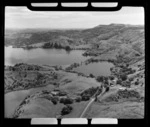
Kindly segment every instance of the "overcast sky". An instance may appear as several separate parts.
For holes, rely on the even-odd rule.
[[[32,11],[29,10],[25,7],[6,7],[5,10],[5,28],[57,28],[55,29],[62,28],[89,28],[94,27],[101,24],[120,23],[127,24],[133,24],[137,25],[144,24],[144,8],[140,7],[123,7],[121,10],[113,12],[90,12],[86,11],[82,12],[57,12],[51,11],[53,12],[47,11],[46,12]]]

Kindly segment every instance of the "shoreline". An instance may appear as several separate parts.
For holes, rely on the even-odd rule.
[[[85,50],[85,51],[89,49],[91,48],[71,48],[70,46],[70,49],[66,50],[66,48],[64,47],[61,48],[49,47],[46,48],[45,46],[45,48],[41,46],[42,47],[31,46],[27,47],[29,46],[20,46],[8,45],[4,45],[4,47],[8,47],[17,48],[21,48],[25,50],[30,50],[39,48],[44,49],[58,49],[62,50],[60,49],[68,51],[75,50]]]

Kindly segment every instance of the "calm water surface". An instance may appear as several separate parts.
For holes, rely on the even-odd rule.
[[[17,63],[23,63],[21,62],[33,64],[48,65],[65,65],[72,64],[76,62],[78,63],[85,60],[89,58],[90,57],[85,57],[81,55],[85,52],[81,50],[73,50],[69,52],[65,51],[67,50],[59,49],[48,49],[38,48],[34,49],[26,50],[22,48],[12,48],[10,45],[9,47],[5,47],[5,65],[13,65]]]
[[[96,63],[91,63],[87,65],[82,65],[78,67],[73,69],[75,71],[83,73],[86,75],[92,74],[96,76],[109,76],[111,74],[110,69],[110,68],[114,66],[112,63],[108,62],[100,62]]]
[[[82,56],[82,53],[84,53],[84,51],[78,50],[74,50],[70,52],[65,51],[67,50],[47,49],[38,48],[36,49],[27,50],[20,48],[13,48],[9,46],[10,47],[5,47],[5,65],[14,65],[14,64],[23,62],[27,63],[45,65],[66,65],[74,63],[79,63],[82,61],[84,61],[90,57],[86,57]],[[13,116],[12,115],[18,105],[19,107],[19,105],[26,96],[40,90],[45,89],[49,89],[51,90],[53,86],[51,85],[45,87],[33,88],[28,90],[24,90],[16,91],[5,94],[5,117]],[[75,71],[84,73],[84,74],[88,75],[91,73],[96,76],[100,75],[104,75],[105,76],[110,75],[110,68],[114,66],[112,63],[104,62],[100,62],[96,63],[91,63],[87,65],[81,65],[80,67],[74,68]]]

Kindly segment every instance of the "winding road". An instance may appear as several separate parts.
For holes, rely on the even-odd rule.
[[[97,96],[101,97],[105,92],[105,89],[103,88],[101,93],[99,94],[101,95],[97,95],[98,91],[97,89],[97,91],[92,97],[91,99],[83,111],[80,116],[80,118],[82,118],[87,110],[91,104],[95,101],[96,97]]]
[[[92,98],[85,108],[80,116],[80,118],[82,118],[89,107],[95,99],[96,98]]]

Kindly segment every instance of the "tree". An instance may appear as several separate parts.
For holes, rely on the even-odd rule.
[[[61,98],[60,101],[60,103],[67,104],[72,104],[73,102],[73,100],[69,98]]]
[[[57,104],[58,100],[58,98],[56,97],[52,97],[54,98],[51,98],[52,103],[55,105]]]
[[[114,76],[109,76],[110,81],[111,80],[114,80]]]
[[[104,77],[102,76],[98,76],[96,80],[99,82],[103,82],[104,81]]]
[[[132,77],[128,79],[130,80],[129,81],[131,82],[135,79]]]
[[[54,86],[58,86],[59,84],[55,82],[53,84]]]
[[[113,69],[113,67],[111,67],[110,70],[111,72]]]
[[[59,49],[63,48],[62,47],[60,43],[57,47]]]
[[[87,99],[94,95],[97,90],[98,90],[98,87],[94,87],[96,88],[92,87],[88,89],[87,89],[81,93],[82,98],[86,100]]]
[[[58,44],[56,42],[54,45],[54,48],[58,49],[56,48],[58,48]]]
[[[126,64],[126,67],[129,67],[129,64]]]
[[[109,87],[107,85],[105,92],[108,92],[109,91]]]
[[[117,84],[121,85],[122,82],[119,78],[116,83]]]
[[[50,43],[45,43],[43,46],[43,48],[52,48],[52,44]]]
[[[75,102],[80,102],[81,101],[81,97],[77,97],[75,100],[77,101]]]
[[[107,87],[109,84],[108,80],[105,80],[104,83]]]
[[[94,75],[92,74],[88,75],[92,78],[94,78]]]
[[[123,81],[121,85],[125,87],[130,87],[131,85],[132,84],[128,81]]]
[[[68,94],[67,93],[63,91],[61,91],[57,94],[60,96],[64,96]]]
[[[132,72],[132,74],[136,72],[136,70],[132,70],[131,74]]]
[[[83,95],[85,96],[82,96],[82,100],[85,101],[89,100],[91,98],[87,95]]]
[[[127,75],[120,75],[121,80],[123,81],[127,80]]]
[[[50,92],[51,91],[43,90],[42,89],[42,93],[45,94],[49,94]]]
[[[54,75],[53,78],[56,79],[57,79],[57,75]]]
[[[103,77],[105,82],[109,81],[108,80],[108,77]]]
[[[68,46],[65,47],[65,48],[67,51],[72,49]]]
[[[135,85],[139,85],[139,82],[137,81],[136,80]]]
[[[65,115],[70,113],[71,112],[73,108],[70,106],[68,105],[62,109],[61,114],[61,115]]]

